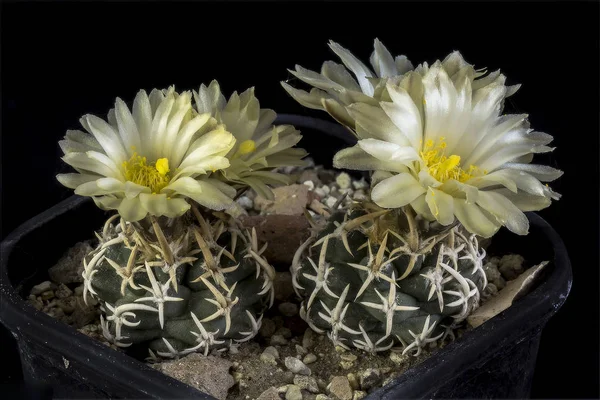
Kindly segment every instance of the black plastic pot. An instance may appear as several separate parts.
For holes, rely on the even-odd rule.
[[[92,232],[100,227],[106,216],[89,199],[73,196],[28,221],[13,232],[1,243],[0,274],[0,320],[17,339],[25,382],[36,387],[50,386],[54,396],[62,398],[190,398],[207,399],[211,397],[165,375],[123,353],[113,350],[26,304],[23,299],[33,285],[48,279],[47,271],[65,251],[79,241],[89,239]],[[370,395],[369,399],[430,398],[525,398],[529,396],[541,332],[548,320],[563,304],[570,290],[572,278],[570,262],[563,242],[554,230],[539,215],[528,213],[531,225],[530,234],[524,237],[501,231],[494,239],[488,251],[500,254],[511,252],[522,254],[529,263],[551,260],[542,282],[534,290],[514,303],[511,307],[437,352],[427,360],[407,371],[391,383]],[[312,118],[281,114],[278,123],[292,123],[305,132],[306,143],[300,143],[321,163],[319,154],[326,154],[329,161],[336,147],[343,147],[339,139],[349,137],[343,128],[336,124]]]

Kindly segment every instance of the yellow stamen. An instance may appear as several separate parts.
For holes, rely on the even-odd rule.
[[[462,169],[460,165],[461,156],[455,155],[445,156],[445,150],[447,146],[445,141],[445,137],[439,137],[437,145],[430,139],[426,141],[422,151],[420,153],[421,157],[425,164],[431,176],[442,183],[448,180],[453,179],[460,182],[464,182],[470,179],[475,175],[481,175],[477,166],[470,165],[467,170]],[[483,171],[483,174],[487,174],[487,171]]]
[[[170,172],[168,159],[164,158],[158,159],[155,163],[148,165],[146,157],[142,157],[135,152],[128,161],[124,161],[122,165],[125,177],[129,181],[150,188],[153,193],[158,193],[166,186],[167,186],[170,180],[169,172]]]
[[[256,145],[255,141],[251,140],[246,140],[241,143],[237,152],[239,155],[243,155],[251,153],[255,151],[256,149]]]
[[[155,167],[161,176],[165,176],[170,170],[169,169],[169,163],[167,158],[161,158],[156,161],[156,165]]]

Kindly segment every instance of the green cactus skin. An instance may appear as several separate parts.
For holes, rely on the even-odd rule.
[[[246,233],[232,220],[214,218],[210,223],[194,208],[195,220],[188,214],[176,219],[146,220],[142,223],[116,222],[116,214],[107,221],[101,234],[97,234],[100,244],[84,260],[84,301],[90,295],[98,297],[103,313],[101,320],[104,336],[117,346],[126,347],[134,343],[147,343],[151,358],[175,358],[193,352],[208,353],[213,350],[224,350],[253,338],[260,328],[263,312],[273,304],[274,296],[273,282],[275,271],[262,256],[266,245],[259,249],[255,230]]]
[[[460,225],[447,227],[416,219],[410,209],[382,210],[370,204],[362,204],[347,210],[337,210],[329,218],[324,227],[314,229],[314,233],[296,252],[291,270],[295,291],[303,300],[300,313],[315,332],[327,334],[334,344],[345,348],[354,347],[373,353],[386,350],[401,344],[406,352],[417,356],[426,344],[439,340],[462,322],[480,303],[480,294],[488,283],[481,264],[486,252],[480,251],[476,237],[465,233]]]

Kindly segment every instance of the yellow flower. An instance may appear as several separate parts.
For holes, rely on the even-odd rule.
[[[114,109],[109,110],[108,122],[92,115],[85,115],[80,121],[86,132],[76,130],[67,132],[65,139],[59,142],[64,154],[63,160],[79,173],[57,174],[57,179],[65,186],[75,189],[75,193],[84,196],[91,196],[101,209],[116,209],[125,220],[137,221],[148,215],[174,217],[182,214],[189,209],[188,198],[206,207],[219,210],[231,207],[236,193],[234,188],[211,176],[212,172],[229,167],[229,160],[225,156],[235,145],[235,138],[220,125],[208,113],[200,114],[193,110],[190,91],[178,95],[172,87],[165,91],[153,90],[149,97],[143,89],[137,95],[133,103],[132,113],[122,100],[117,98]]]
[[[523,211],[539,210],[548,206],[552,199],[560,199],[559,195],[540,182],[552,181],[562,175],[562,171],[547,166],[531,164],[534,154],[554,150],[547,145],[553,140],[551,135],[531,130],[526,115],[501,115],[504,100],[512,89],[505,86],[503,77],[496,73],[477,79],[477,72],[457,54],[442,62],[437,61],[430,67],[425,63],[396,81],[388,81],[385,88],[391,100],[372,105],[360,102],[347,106],[346,111],[355,123],[354,132],[359,140],[356,146],[341,151],[334,156],[334,165],[339,168],[373,171],[371,199],[383,208],[398,208],[410,204],[421,216],[444,225],[450,225],[457,219],[471,232],[489,238],[503,225],[515,233],[527,234],[529,223]]]
[[[251,88],[238,95],[236,91],[226,100],[217,81],[212,81],[209,86],[201,85],[198,92],[194,92],[196,103],[196,109],[200,114],[209,113],[218,123],[223,125],[236,139],[236,144],[227,155],[231,165],[218,173],[219,179],[238,188],[250,186],[259,194],[266,198],[272,198],[273,194],[267,185],[290,184],[289,176],[271,171],[277,167],[285,166],[304,165],[302,159],[307,154],[305,150],[294,147],[302,137],[299,131],[290,125],[273,125],[277,114],[271,109],[261,109],[258,99],[254,96],[254,88]]]

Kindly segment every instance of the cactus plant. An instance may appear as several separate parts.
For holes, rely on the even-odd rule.
[[[269,185],[284,182],[286,177],[271,171],[282,164],[301,165],[306,152],[293,147],[302,137],[291,125],[272,125],[276,115],[273,110],[261,109],[252,88],[238,96],[235,92],[227,102],[215,80],[209,87],[201,86],[193,108],[191,92],[177,93],[172,86],[167,90],[153,90],[149,96],[141,90],[133,103],[133,113],[120,98],[108,115],[108,123],[97,117],[87,116],[80,121],[91,134],[71,130],[60,144],[65,155],[63,159],[79,172],[59,175],[57,179],[80,195],[91,196],[101,209],[119,211],[107,220],[101,232],[97,234],[98,246],[84,258],[84,301],[91,295],[99,300],[103,312],[101,323],[104,336],[117,346],[127,347],[135,343],[148,346],[150,357],[176,357],[197,351],[222,350],[251,339],[259,331],[263,312],[273,304],[275,271],[263,256],[267,244],[259,248],[256,232],[243,229],[236,217],[241,209],[233,199],[250,186],[269,196]]]
[[[299,248],[291,268],[294,286],[298,294],[304,298],[300,313],[317,333],[326,333],[335,344],[347,348],[351,346],[374,352],[387,350],[398,344],[404,345],[405,350],[419,354],[424,345],[436,340],[463,321],[479,303],[480,294],[488,283],[481,265],[486,252],[479,248],[477,238],[457,225],[450,227],[434,226],[415,215],[410,208],[384,210],[371,203],[356,204],[346,210],[336,210],[321,229]]]
[[[326,63],[321,75],[298,67],[295,76],[318,88],[308,94],[281,83],[297,101],[308,107],[326,110],[356,136],[358,143],[337,153],[333,160],[335,167],[371,172],[371,188],[368,200],[357,202],[345,211],[335,209],[325,225],[314,224],[312,236],[298,249],[291,268],[297,293],[303,297],[302,315],[316,331],[326,333],[337,344],[344,347],[353,346],[376,353],[402,343],[405,352],[419,354],[424,345],[448,334],[478,306],[487,283],[481,264],[485,253],[479,246],[479,237],[490,238],[503,226],[520,236],[528,233],[529,221],[523,212],[543,209],[561,196],[540,182],[551,181],[562,175],[562,171],[547,166],[531,164],[534,153],[550,152],[552,136],[531,130],[526,115],[501,115],[505,99],[516,91],[519,86],[505,86],[506,78],[498,71],[487,75],[466,62],[458,52],[453,52],[443,61],[399,69],[388,51],[376,40],[372,61],[377,77],[348,51],[333,43],[332,48],[357,77],[360,87],[342,66]]]
[[[251,339],[260,327],[263,312],[273,304],[273,279],[276,273],[262,255],[265,248],[259,249],[255,229],[251,232],[244,231],[231,217],[221,214],[207,220],[196,207],[192,206],[195,222],[188,213],[163,229],[156,218],[144,222],[150,225],[126,221],[116,215],[107,221],[99,237],[100,243],[87,257],[84,275],[86,288],[85,301],[89,292],[99,298],[106,316],[103,325],[107,337],[118,346],[126,347],[134,343],[147,342],[156,356],[173,357],[200,350],[206,354],[213,349],[227,348]]]

